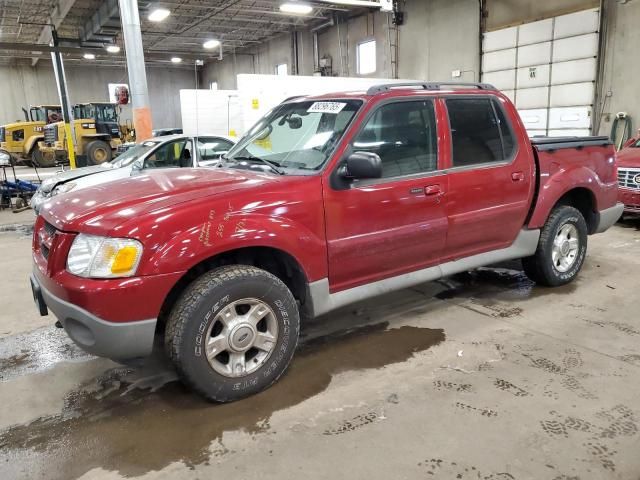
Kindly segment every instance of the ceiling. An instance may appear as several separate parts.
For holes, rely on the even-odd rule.
[[[311,15],[295,16],[281,12],[279,7],[282,0],[194,0],[148,1],[138,0],[146,63],[167,64],[173,55],[188,59],[212,60],[220,55],[220,49],[206,50],[202,45],[206,39],[216,39],[222,42],[223,55],[257,46],[274,37],[299,29],[327,22],[335,13],[347,13],[350,7],[317,0],[308,2],[315,7]],[[56,24],[59,37],[65,39],[65,62],[87,62],[81,56],[89,51],[97,54],[94,63],[108,65],[124,63],[123,50],[118,54],[109,54],[103,49],[103,44],[114,42],[123,47],[117,0],[0,0],[0,64],[25,63],[32,65],[41,60],[49,61],[50,53],[33,50],[34,45],[47,45],[51,39],[49,24]],[[156,23],[147,20],[148,12],[160,6],[172,12],[166,20]]]

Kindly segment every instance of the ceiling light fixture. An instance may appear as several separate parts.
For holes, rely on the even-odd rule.
[[[94,53],[85,53],[82,57],[88,60],[94,60],[96,58]]]
[[[160,22],[164,20],[170,15],[170,11],[166,9],[162,8],[155,8],[148,16],[148,20],[154,22]]]
[[[212,40],[208,40],[203,43],[203,47],[207,49],[211,49],[216,47],[220,45],[220,41],[219,40],[211,39]]]
[[[171,60],[172,63],[181,63],[182,61],[183,60],[179,57],[172,57]]]
[[[116,45],[110,45],[106,46],[106,51],[110,53],[119,53],[120,51],[120,47]]]
[[[288,2],[280,5],[280,9],[282,12],[303,15],[311,13],[313,9],[313,7],[307,4],[295,2]]]

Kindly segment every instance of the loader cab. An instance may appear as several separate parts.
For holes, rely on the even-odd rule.
[[[108,103],[87,103],[85,104],[79,104],[74,106],[74,117],[76,124],[76,130],[79,126],[83,130],[95,130],[95,134],[104,136],[105,140],[109,138],[120,138],[119,116],[116,104]]]
[[[43,123],[45,125],[62,121],[62,111],[60,106],[48,105],[41,106],[30,106],[29,113],[27,121]]]

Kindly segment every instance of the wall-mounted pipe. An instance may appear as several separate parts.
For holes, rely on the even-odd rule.
[[[314,69],[314,73],[319,71],[320,69],[319,43],[318,42],[318,32],[314,31],[312,36],[313,40],[313,55]]]

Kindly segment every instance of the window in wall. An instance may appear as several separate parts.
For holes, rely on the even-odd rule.
[[[511,156],[515,146],[511,131],[502,112],[501,108],[488,98],[458,98],[446,100],[452,134],[453,162],[454,167],[505,161]]]
[[[218,83],[217,81],[214,81],[210,82],[210,90],[218,90]]]
[[[278,75],[288,75],[288,65],[285,63],[281,64],[278,64],[275,68],[275,74]]]
[[[437,140],[434,107],[432,101],[412,101],[394,103],[382,106],[372,115],[353,143],[354,151],[365,151],[375,153],[382,159],[383,178],[394,177],[433,171],[437,169]]]
[[[357,70],[358,74],[363,75],[374,73],[376,70],[376,43],[374,39],[357,44]]]

